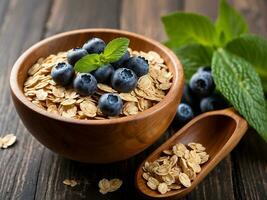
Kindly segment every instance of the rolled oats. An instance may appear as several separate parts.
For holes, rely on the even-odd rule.
[[[186,187],[190,187],[191,186],[191,182],[188,176],[184,173],[180,173],[179,176],[179,180],[182,185]]]
[[[13,145],[16,141],[16,136],[13,134],[7,134],[6,136],[2,137],[0,137],[0,148],[6,149],[7,148]]]
[[[76,180],[70,179],[66,179],[63,181],[63,185],[64,184],[68,186],[74,187],[78,184]]]
[[[200,165],[208,160],[209,156],[205,151],[205,147],[198,143],[189,143],[187,146],[181,143],[177,143],[170,149],[166,149],[162,151],[163,155],[154,161],[149,163],[147,160],[142,168],[144,172],[143,172],[142,176],[146,182],[148,187],[153,190],[157,190],[159,193],[164,194],[171,190],[178,190],[184,187],[190,187],[192,181],[196,178],[197,174],[202,170]]]
[[[145,52],[140,51],[140,52],[129,49],[130,55],[142,56],[148,60],[149,66],[149,73],[139,78],[137,85],[134,91],[127,93],[119,93],[108,85],[100,83],[96,84],[98,88],[97,93],[89,97],[82,97],[73,90],[73,88],[65,88],[58,85],[53,81],[50,74],[53,67],[59,62],[67,62],[67,52],[60,52],[56,55],[52,54],[45,58],[40,58],[28,71],[28,77],[24,83],[24,93],[27,99],[39,107],[51,113],[63,116],[64,117],[87,120],[88,119],[95,119],[97,120],[113,118],[113,117],[104,116],[97,108],[97,103],[101,95],[108,92],[111,93],[118,93],[124,104],[123,111],[120,116],[135,115],[150,108],[162,100],[166,95],[172,84],[172,73],[168,71],[168,67],[164,63],[164,61],[159,54],[153,51]],[[49,104],[43,103],[49,100]],[[89,100],[92,104],[88,103]]]
[[[121,187],[123,183],[122,180],[116,178],[114,179],[109,180],[104,178],[105,179],[101,179],[98,184],[99,188],[99,192],[103,194],[105,194],[109,192],[113,192],[117,190]]]
[[[152,177],[149,177],[147,182],[148,188],[149,186],[152,190],[156,190],[160,182],[156,179]]]
[[[161,183],[157,186],[159,187],[157,188],[160,193],[163,194],[167,193],[169,189],[167,184],[165,183]]]

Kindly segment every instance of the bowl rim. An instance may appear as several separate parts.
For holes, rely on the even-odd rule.
[[[25,106],[35,112],[39,114],[59,121],[71,123],[75,124],[88,125],[88,124],[92,125],[115,124],[133,121],[142,119],[152,115],[159,110],[164,109],[173,99],[177,95],[173,94],[178,91],[182,92],[182,86],[184,82],[184,74],[182,65],[179,60],[173,52],[168,48],[161,44],[161,43],[142,35],[135,33],[123,30],[114,29],[98,28],[90,28],[86,29],[78,29],[64,32],[51,36],[40,41],[36,43],[23,52],[17,60],[13,66],[10,75],[10,88],[13,95]],[[64,117],[50,113],[40,108],[28,100],[22,91],[19,86],[17,77],[20,70],[21,66],[25,59],[32,54],[35,50],[49,42],[68,35],[73,35],[81,33],[86,33],[88,32],[104,32],[111,33],[120,34],[137,38],[144,41],[144,42],[151,43],[155,46],[158,46],[169,58],[173,65],[173,72],[172,85],[167,94],[162,100],[155,105],[150,108],[135,115],[120,117],[118,118],[97,120],[93,119],[85,120],[69,118]]]

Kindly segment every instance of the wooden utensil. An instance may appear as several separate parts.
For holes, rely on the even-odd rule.
[[[235,112],[232,108],[222,110],[209,112],[202,114],[195,118],[187,124],[164,143],[151,154],[148,157],[140,166],[137,171],[135,179],[135,183],[137,188],[141,193],[147,197],[154,198],[166,198],[181,197],[192,191],[207,175],[238,143],[246,131],[248,127],[247,122]],[[168,149],[178,142],[182,143],[187,144],[191,142],[201,143],[206,148],[206,152],[210,155],[209,161],[202,165],[201,164],[202,170],[201,171],[192,182],[192,185],[188,188],[184,188],[177,190],[172,190],[163,195],[147,187],[146,182],[142,177],[143,172],[142,167],[145,161],[154,161],[159,157],[163,150]]]

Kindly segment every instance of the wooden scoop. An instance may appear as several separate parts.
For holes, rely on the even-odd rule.
[[[182,128],[169,139],[153,152],[149,155],[147,159],[141,164],[136,173],[135,182],[137,188],[141,193],[147,197],[154,198],[176,198],[184,196],[195,188],[207,175],[238,143],[246,131],[248,127],[247,122],[235,112],[232,108],[222,110],[214,111],[205,113],[198,116],[192,120]],[[185,144],[192,142],[200,143],[206,148],[206,152],[210,155],[209,161],[201,165],[202,169],[201,171],[192,182],[191,186],[187,188],[182,188],[178,190],[171,190],[165,194],[161,194],[157,191],[153,191],[146,185],[146,181],[142,177],[143,172],[142,167],[145,161],[153,161],[160,157],[162,150],[169,149],[178,142]]]

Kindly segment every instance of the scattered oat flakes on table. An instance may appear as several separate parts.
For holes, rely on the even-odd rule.
[[[113,192],[119,189],[123,183],[122,180],[116,178],[114,179],[109,180],[104,178],[105,179],[101,179],[98,184],[99,188],[99,192],[103,194],[105,194],[109,192]]]
[[[9,134],[3,137],[0,137],[0,148],[6,149],[7,148],[13,145],[16,141],[16,136],[13,134]]]
[[[78,183],[76,180],[72,179],[66,179],[63,181],[63,185],[64,184],[68,186],[75,187]]]

